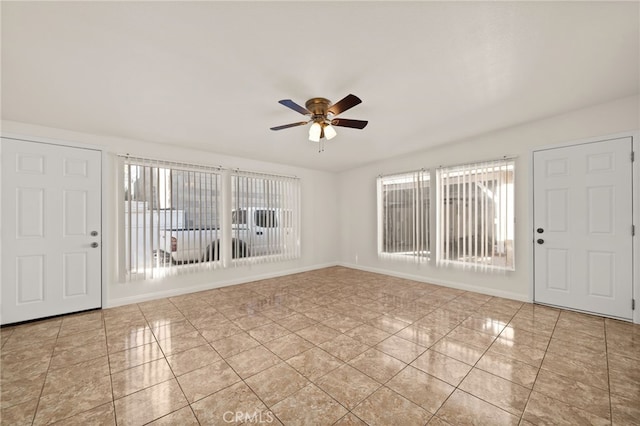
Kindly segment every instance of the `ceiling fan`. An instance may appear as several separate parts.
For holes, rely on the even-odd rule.
[[[329,140],[336,136],[336,132],[333,126],[346,127],[359,129],[363,129],[368,123],[368,121],[348,119],[344,118],[334,118],[338,115],[362,102],[357,96],[350,94],[333,105],[328,99],[322,98],[312,98],[305,102],[306,108],[301,106],[289,99],[280,100],[279,103],[303,115],[309,116],[309,120],[272,127],[271,130],[279,130],[313,123],[309,130],[309,140],[316,142],[320,142],[324,137]]]

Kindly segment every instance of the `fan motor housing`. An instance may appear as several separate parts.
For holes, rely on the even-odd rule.
[[[328,99],[319,97],[317,98],[312,98],[307,101],[305,105],[307,109],[312,113],[314,117],[322,117],[326,119],[327,111],[331,103]]]

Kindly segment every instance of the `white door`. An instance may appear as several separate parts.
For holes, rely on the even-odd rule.
[[[629,137],[534,152],[534,298],[537,302],[626,319],[632,319],[632,274],[633,264],[632,241],[632,141]]]
[[[5,324],[101,307],[101,155],[99,151],[2,138],[1,148],[2,164],[2,214],[1,323]]]

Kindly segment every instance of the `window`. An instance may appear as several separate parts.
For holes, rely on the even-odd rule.
[[[496,161],[442,168],[437,171],[438,210],[438,240],[437,265],[457,264],[482,269],[497,269],[514,270],[514,160],[500,160]]]
[[[232,231],[231,252],[235,264],[266,262],[293,259],[300,256],[299,237],[299,199],[300,183],[298,178],[260,174],[247,172],[232,172],[231,180],[232,217],[237,218],[232,221]]]
[[[155,278],[248,263],[268,262],[294,259],[300,257],[300,182],[298,178],[225,170],[203,166],[125,157],[123,161],[124,193],[121,239],[124,243],[120,261],[125,281]]]
[[[162,277],[177,271],[176,265],[186,265],[193,270],[210,269],[220,265],[220,211],[221,175],[218,169],[175,163],[126,158],[124,165],[124,231],[125,249],[123,253],[126,279],[131,280]]]
[[[428,260],[430,252],[430,176],[428,171],[423,170],[394,175],[378,177],[378,252],[380,256],[419,261]]]

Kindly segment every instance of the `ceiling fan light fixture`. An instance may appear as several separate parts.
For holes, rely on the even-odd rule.
[[[311,126],[309,130],[309,140],[315,142],[319,142],[321,137],[322,130],[322,126],[318,122],[314,122]]]
[[[327,140],[331,140],[333,138],[337,135],[337,133],[334,128],[334,127],[329,124],[328,124],[324,126],[324,134]]]

